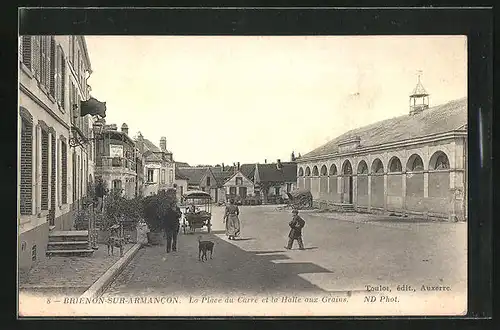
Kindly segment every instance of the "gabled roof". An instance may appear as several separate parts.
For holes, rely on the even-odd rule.
[[[222,167],[218,166],[219,167],[214,167],[210,168],[211,171],[216,180],[218,186],[222,186],[226,181],[226,180],[234,174],[234,169],[230,168],[228,170],[225,166],[224,171],[222,171]]]
[[[241,170],[241,165],[239,172],[238,170],[234,171],[225,179],[224,184],[225,184],[231,180],[232,178],[238,174],[240,174],[242,175],[253,184],[254,184],[254,181],[250,178],[247,177]]]
[[[144,148],[145,152],[149,150],[149,151],[156,152],[161,152],[160,148],[158,147],[153,143],[149,140],[144,138],[143,140],[144,144]]]
[[[302,161],[309,157],[320,156],[328,154],[334,154],[339,152],[339,143],[348,139],[359,138],[361,148],[380,145],[388,143],[423,137],[430,135],[460,130],[467,124],[467,98],[463,98],[430,108],[413,115],[404,115],[385,120],[349,131],[320,147],[302,156]]]
[[[241,173],[249,179],[253,181],[254,180],[255,168],[256,165],[254,164],[242,164],[240,167],[240,169]]]
[[[293,162],[282,162],[281,170],[279,170],[276,163],[261,164],[257,164],[258,176],[260,182],[296,182],[297,178],[297,163]]]
[[[145,161],[154,162],[161,162],[162,160],[161,156],[158,154],[150,150],[149,150],[145,152],[144,152],[143,156],[144,156]]]
[[[201,179],[204,175],[206,173],[207,169],[206,167],[179,167],[178,170],[179,174],[187,178],[190,183],[199,183]]]

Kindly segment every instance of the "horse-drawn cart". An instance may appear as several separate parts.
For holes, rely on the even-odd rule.
[[[194,233],[197,229],[201,229],[206,226],[209,234],[211,230],[211,206],[212,200],[211,195],[205,192],[201,191],[188,191],[183,197],[184,202],[187,207],[184,213],[182,226],[184,234],[189,232]]]
[[[295,209],[300,209],[311,208],[313,205],[313,200],[311,192],[308,190],[300,189],[298,189],[291,192],[287,193],[288,199],[288,206]]]

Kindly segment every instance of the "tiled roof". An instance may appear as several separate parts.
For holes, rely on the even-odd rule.
[[[175,179],[178,180],[188,180],[188,177],[184,175],[184,174],[180,172],[178,168],[176,166],[175,171]]]
[[[145,149],[145,151],[149,150],[150,151],[157,152],[161,152],[160,148],[158,147],[153,143],[149,140],[144,138],[143,140]]]
[[[175,165],[178,167],[189,167],[190,165],[188,163],[182,162],[175,162]]]
[[[349,131],[320,147],[304,155],[303,158],[338,153],[338,146],[340,142],[353,138],[360,137],[360,148],[367,147],[432,135],[433,134],[444,133],[461,129],[467,124],[467,98],[463,98],[430,108],[414,115],[405,115],[385,120]]]
[[[187,178],[190,183],[199,183],[204,174],[206,173],[207,169],[206,167],[179,167],[178,170],[179,174]]]
[[[218,166],[220,167],[212,167],[211,170],[215,178],[218,185],[222,186],[229,177],[234,174],[234,170],[231,166],[229,169],[226,166],[222,172],[222,167]]]
[[[297,178],[297,163],[293,162],[282,162],[282,167],[279,171],[276,163],[262,164],[258,164],[258,175],[261,182],[296,182]]]
[[[148,161],[161,162],[162,160],[161,156],[149,150],[145,152],[144,155],[145,160]]]
[[[240,167],[240,172],[249,179],[253,181],[254,180],[255,168],[256,165],[254,164],[242,164]]]

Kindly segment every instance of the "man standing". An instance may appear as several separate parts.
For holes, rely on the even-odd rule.
[[[179,208],[176,203],[172,203],[166,211],[164,222],[164,226],[166,237],[166,252],[168,253],[171,251],[177,251],[177,237],[180,227],[179,219],[181,218],[182,214]]]
[[[291,249],[293,244],[294,240],[297,240],[299,247],[300,250],[304,250],[304,248],[302,238],[302,229],[305,225],[305,221],[298,215],[298,210],[294,209],[292,212],[292,220],[289,224],[289,225],[291,229],[289,234],[289,238],[288,245],[284,247],[287,249]]]

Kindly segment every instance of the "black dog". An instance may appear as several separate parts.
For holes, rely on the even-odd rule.
[[[212,259],[214,244],[214,242],[210,241],[202,241],[202,237],[200,236],[198,237],[199,249],[199,259],[200,261],[207,260],[207,251],[210,251],[210,259]]]

